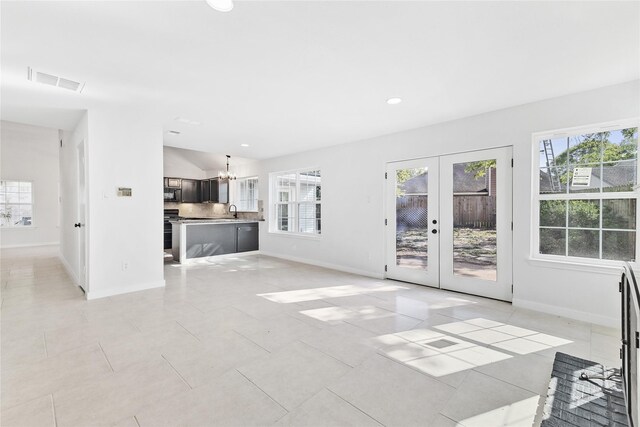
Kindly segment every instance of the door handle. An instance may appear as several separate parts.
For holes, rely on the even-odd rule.
[[[74,226],[74,227],[78,228],[82,227],[82,225],[79,221],[79,223],[75,223]]]
[[[432,229],[432,234],[437,234],[438,233],[437,229]]]

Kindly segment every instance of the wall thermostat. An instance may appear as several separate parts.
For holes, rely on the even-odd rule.
[[[131,197],[132,195],[132,189],[130,188],[122,187],[118,187],[117,196],[120,197]]]

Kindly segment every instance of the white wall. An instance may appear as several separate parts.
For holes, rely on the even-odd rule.
[[[514,235],[513,264],[514,304],[578,319],[616,326],[619,322],[619,296],[617,290],[617,273],[597,269],[593,272],[553,268],[549,265],[542,266],[529,262],[532,210],[531,187],[532,133],[542,131],[597,123],[640,116],[640,81],[628,83],[511,108],[472,117],[363,141],[268,160],[261,162],[260,195],[268,195],[268,173],[303,167],[321,167],[323,180],[322,221],[322,235],[319,240],[267,233],[268,223],[261,226],[261,251],[281,256],[379,277],[384,276],[384,164],[389,161],[432,156],[479,149],[512,145],[515,164],[513,177],[514,199],[513,203]]]
[[[85,112],[73,131],[64,131],[62,137],[63,142],[60,151],[60,202],[61,206],[60,213],[60,258],[75,282],[79,285],[81,275],[79,259],[80,253],[78,238],[78,229],[73,226],[79,221],[78,212],[78,156],[77,147],[83,141],[88,141],[88,113]]]
[[[163,173],[165,177],[172,177],[198,179],[203,179],[207,178],[205,171],[201,169],[183,156],[182,152],[186,151],[178,148],[165,146],[163,150]]]
[[[88,118],[87,168],[89,189],[88,210],[88,295],[88,299],[151,288],[164,286],[163,253],[163,188],[161,184],[163,175],[163,154],[162,125],[139,111],[130,111],[124,106],[99,106],[89,109]],[[132,187],[132,197],[116,197],[118,187]]]
[[[3,121],[0,125],[1,129],[0,138],[1,143],[0,147],[1,159],[0,168],[1,180],[20,180],[33,182],[33,227],[15,228],[2,228],[0,232],[0,244],[2,248],[51,244],[57,244],[59,240],[59,216],[58,193],[59,171],[58,152],[59,148],[58,130]]]

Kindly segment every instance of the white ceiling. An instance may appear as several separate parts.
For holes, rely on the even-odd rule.
[[[215,12],[203,1],[1,2],[2,119],[62,128],[72,127],[82,110],[95,102],[119,102],[156,112],[165,129],[181,130],[181,136],[165,135],[165,145],[250,158],[264,158],[377,136],[520,104],[640,78],[640,2],[561,2],[281,1],[237,1],[232,13]],[[87,83],[82,95],[26,81],[27,66]],[[179,116],[201,122],[198,126],[181,124],[173,120]],[[384,103],[388,97],[402,97],[403,103],[392,107]]]

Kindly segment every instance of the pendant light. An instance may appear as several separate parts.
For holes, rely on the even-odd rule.
[[[234,5],[232,0],[206,0],[206,2],[209,6],[218,11],[223,12],[228,12],[232,10],[234,6]]]
[[[218,176],[221,179],[235,180],[236,178],[235,174],[231,173],[229,170],[229,160],[231,156],[230,155],[226,155],[227,160],[226,161],[226,171],[220,171]]]

